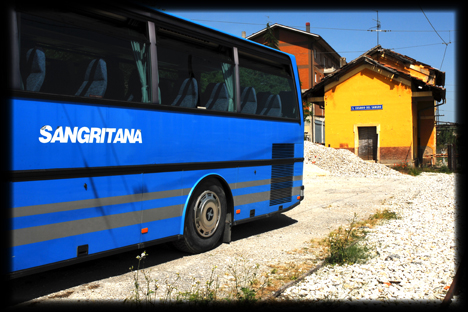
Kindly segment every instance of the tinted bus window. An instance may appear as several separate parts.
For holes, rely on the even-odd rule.
[[[144,23],[134,22],[140,30],[118,27],[108,23],[99,22],[93,19],[75,14],[54,14],[54,19],[36,15],[21,13],[20,66],[23,90],[29,91],[67,95],[109,99],[125,101],[149,102],[149,49],[142,31]],[[114,34],[126,34],[127,38],[119,37]],[[95,26],[94,29],[84,28],[85,25],[89,27]]]
[[[177,107],[198,108],[210,110],[235,112],[236,108],[235,102],[234,67],[231,49],[212,43],[204,41],[192,42],[183,38],[173,37],[158,33],[157,44],[158,49],[159,87],[161,95],[161,105],[171,105]]]
[[[264,62],[254,59],[240,53],[239,60],[239,73],[241,92],[241,112],[267,116],[294,118],[298,118],[298,114],[296,90],[289,70],[283,65]]]

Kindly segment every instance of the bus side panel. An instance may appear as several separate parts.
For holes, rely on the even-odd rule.
[[[244,118],[237,116],[230,117],[183,112],[136,109],[75,103],[14,99],[13,104],[12,170],[59,169],[83,169],[95,167],[179,163],[209,163],[215,161],[271,160],[273,144],[279,143],[295,144],[295,159],[302,156],[303,135],[296,130],[302,127],[300,123]],[[76,257],[78,246],[89,244],[89,254],[169,236],[181,234],[185,205],[189,191],[204,174],[221,174],[231,187],[236,207],[242,211],[233,220],[250,218],[250,210],[255,209],[255,216],[275,211],[294,204],[294,196],[286,204],[270,205],[269,196],[272,173],[272,166],[206,170],[193,170],[152,174],[133,174],[121,176],[82,178],[52,180],[44,170],[44,181],[12,182],[12,207],[13,271]],[[134,144],[129,138],[123,139],[124,132],[133,133]],[[141,228],[148,228],[148,232],[141,235]],[[166,194],[153,194],[166,191],[177,192]],[[141,136],[137,140],[136,131],[141,131]],[[38,259],[35,265],[31,255]],[[86,139],[88,143],[79,143]],[[117,134],[120,128],[121,136]]]
[[[11,210],[12,270],[14,271],[42,265],[77,257],[77,246],[87,245],[89,254],[120,247],[139,242],[141,211],[141,204],[135,195],[141,192],[141,175],[121,176],[18,182],[11,183],[13,209]]]
[[[136,225],[95,232],[49,240],[35,243],[12,247],[11,253],[12,257],[12,263],[10,272],[36,267],[43,265],[54,263],[65,260],[73,259],[78,257],[78,246],[88,245],[88,254],[91,254],[129,245],[135,244],[135,233],[139,235],[140,225]]]
[[[180,184],[180,173],[161,173],[158,177],[159,185],[157,189],[146,184],[142,185],[142,174],[136,175],[22,182],[11,183],[13,207],[11,211],[12,271],[20,270],[78,257],[77,246],[88,245],[88,255],[140,243],[141,239],[142,217],[151,222],[153,228],[151,240],[179,234],[182,210],[186,197],[183,190],[177,189]]]
[[[153,110],[151,105],[148,109],[134,109],[105,106],[101,107],[79,103],[67,103],[14,99],[13,104],[12,170],[59,169],[157,164],[249,160],[272,159],[272,143],[287,143],[302,144],[303,138],[302,125],[295,122],[282,122],[242,118],[237,116],[229,117],[191,113]]]

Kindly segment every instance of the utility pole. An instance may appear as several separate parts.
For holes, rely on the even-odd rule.
[[[372,32],[374,31],[377,32],[377,45],[379,45],[379,32],[388,32],[391,30],[381,30],[381,26],[378,16],[378,10],[376,11],[377,13],[377,20],[373,19],[377,22],[377,26],[375,27],[370,27],[372,28],[376,28],[375,30],[371,29],[367,30]]]

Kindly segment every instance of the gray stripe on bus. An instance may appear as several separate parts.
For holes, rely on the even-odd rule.
[[[302,186],[298,186],[291,188],[293,189],[292,194],[293,196],[300,195],[301,195]]]
[[[237,189],[249,187],[258,186],[264,185],[271,184],[271,179],[266,179],[264,180],[258,180],[243,182],[234,183],[230,184],[229,185],[231,189]]]
[[[265,179],[263,180],[258,180],[243,182],[229,184],[230,188],[233,189],[237,189],[249,187],[265,185],[271,184],[271,179]],[[299,176],[293,176],[293,181],[297,181],[302,180],[303,176],[301,175]]]
[[[158,199],[180,196],[188,195],[191,189],[187,188],[183,189],[174,190],[153,192],[149,193],[137,194],[126,195],[110,197],[82,200],[39,205],[18,207],[12,209],[12,218],[19,217],[37,215],[81,209],[121,204],[144,201]]]
[[[179,205],[169,206],[141,211],[141,210],[125,213],[92,218],[83,219],[65,222],[26,228],[22,229],[12,230],[12,246],[18,246],[40,242],[55,239],[95,232],[105,230],[109,230],[122,227],[141,224],[142,213],[144,217],[144,222],[149,222],[182,216],[184,204]]]
[[[186,187],[185,189],[181,189],[155,192],[139,194],[135,194],[118,196],[83,200],[46,204],[17,207],[12,209],[12,218],[37,215],[81,209],[121,204],[151,200],[188,195],[191,189]],[[271,184],[271,179],[264,179],[230,184],[231,189],[235,189]],[[302,176],[294,176],[293,181],[302,180]]]
[[[266,201],[270,199],[270,191],[266,191],[264,192],[254,193],[242,195],[234,196],[234,206],[237,206],[249,204],[264,201]]]
[[[253,193],[249,194],[241,195],[234,196],[234,206],[238,206],[243,205],[255,203],[263,201],[267,201],[270,200],[270,191],[265,191],[263,192]],[[301,191],[301,186],[297,186],[292,188],[292,194],[290,195],[295,196],[300,195]],[[284,188],[287,189],[289,188]]]
[[[112,229],[139,224],[143,222],[149,222],[182,216],[185,204],[178,204],[180,205],[169,206],[158,208],[141,210],[119,214],[100,217],[90,218],[58,223],[20,229],[10,231],[12,235],[13,246],[18,246],[83,234]],[[270,191],[234,196],[234,202],[235,206],[243,205],[270,200]],[[293,187],[292,196],[299,195],[301,191],[301,186]]]

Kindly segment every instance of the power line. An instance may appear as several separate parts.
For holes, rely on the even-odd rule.
[[[431,26],[436,34],[438,35],[441,40],[442,40],[444,44],[448,45],[444,40],[439,34],[430,21],[424,12],[422,8],[421,9],[421,10],[424,15]]]
[[[390,48],[387,49],[391,50],[397,50],[402,49],[413,48],[429,46],[444,44],[442,43],[432,43],[434,44],[430,44],[411,46],[404,47]],[[348,53],[362,53],[368,51],[366,50],[359,50],[357,51],[338,51],[335,53],[341,53],[339,54]],[[317,53],[326,54],[333,54],[336,52],[319,52]],[[303,53],[294,53],[297,54],[306,54],[309,52],[305,52]]]
[[[226,23],[236,24],[255,25],[264,26],[267,24],[261,23],[254,23],[242,22],[222,21],[208,20],[196,19],[192,19],[193,21],[204,22]],[[340,28],[322,27],[318,27],[310,26],[310,28],[321,29],[333,30],[352,31],[359,31],[366,32],[370,30],[362,29],[356,29]],[[386,31],[393,32],[432,32],[432,30],[388,30]],[[290,25],[292,26],[288,25],[286,26],[299,29],[304,28],[304,25],[298,26]],[[455,31],[457,30],[439,30],[439,32],[448,32]]]
[[[444,53],[440,67],[440,70],[442,68],[442,64],[443,64],[446,53],[446,52],[448,45],[447,43],[444,51]]]
[[[444,44],[446,45],[444,53],[440,67],[441,69],[445,58],[445,57],[447,49],[449,43],[451,43],[452,42],[446,43],[444,40],[437,31],[432,24],[424,12],[422,8],[421,9],[421,10],[424,15],[431,26],[436,34],[437,34]]]
[[[394,48],[390,48],[391,50],[402,49],[411,48],[422,47],[426,46],[439,45],[444,43],[434,43],[432,44],[419,45],[413,46],[404,47]]]
[[[209,22],[226,23],[237,24],[256,25],[265,26],[265,24],[263,23],[253,23],[241,22],[221,21],[207,20],[195,19],[191,19],[194,21]],[[339,28],[319,27],[312,27],[312,26],[309,28],[325,29],[336,30],[355,31],[366,31],[368,30],[360,29],[353,29]],[[305,27],[303,25],[299,26],[296,26],[292,25],[294,26],[287,26],[289,27],[296,28],[300,29]]]

